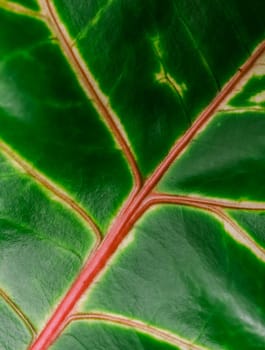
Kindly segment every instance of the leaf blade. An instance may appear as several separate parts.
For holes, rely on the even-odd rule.
[[[20,268],[26,266],[24,273],[31,277],[31,271],[26,259],[28,253],[24,247],[36,248],[40,259],[39,268],[47,272],[57,258],[61,261],[57,267],[60,271],[74,269],[73,273],[64,277],[55,273],[50,276],[39,276],[39,285],[33,288],[33,294],[37,291],[43,299],[42,315],[38,316],[30,309],[30,319],[37,323],[40,334],[30,349],[46,349],[61,333],[76,304],[88,289],[88,298],[95,287],[104,295],[109,296],[104,289],[104,269],[111,275],[112,257],[125,251],[129,263],[132,244],[130,230],[137,231],[152,211],[148,209],[155,197],[161,205],[163,197],[176,193],[176,203],[189,205],[207,210],[203,215],[198,209],[177,208],[183,216],[195,216],[193,228],[175,222],[173,217],[167,219],[166,228],[173,222],[172,234],[183,235],[182,239],[193,233],[188,242],[205,234],[218,233],[202,249],[199,240],[194,244],[201,256],[194,265],[199,273],[207,264],[205,279],[218,289],[220,274],[215,264],[214,252],[219,257],[213,242],[220,244],[225,261],[220,261],[221,274],[227,283],[220,290],[228,296],[215,304],[212,297],[203,304],[197,294],[192,310],[187,308],[187,317],[195,318],[194,324],[189,327],[184,316],[180,323],[175,320],[173,331],[194,342],[215,348],[224,347],[235,348],[238,339],[245,339],[243,347],[251,348],[253,341],[257,347],[263,348],[263,306],[260,296],[264,287],[251,277],[249,271],[254,270],[263,277],[264,265],[252,253],[263,256],[263,248],[248,237],[249,232],[243,231],[222,208],[231,205],[238,209],[262,207],[255,196],[249,197],[242,203],[236,204],[239,197],[227,200],[211,186],[206,188],[205,196],[197,201],[189,187],[184,197],[177,182],[168,186],[168,194],[150,194],[162,177],[162,188],[165,184],[164,173],[178,156],[177,164],[182,158],[181,151],[185,149],[185,157],[193,140],[207,120],[213,117],[216,109],[222,107],[227,118],[231,120],[228,110],[232,108],[232,113],[237,116],[243,111],[257,115],[262,112],[264,96],[250,81],[242,95],[225,106],[225,97],[237,88],[237,83],[245,82],[249,74],[245,72],[255,63],[260,53],[247,57],[261,39],[264,31],[261,19],[261,3],[242,4],[234,0],[231,6],[215,1],[200,5],[198,1],[184,2],[168,1],[163,5],[153,1],[128,3],[108,0],[91,4],[80,1],[75,8],[71,2],[54,2],[61,17],[58,27],[65,25],[74,39],[69,52],[78,54],[77,62],[62,56],[62,37],[55,31],[59,38],[59,46],[41,22],[20,15],[17,19],[5,11],[0,11],[3,21],[0,25],[10,30],[0,34],[4,56],[0,68],[2,87],[10,95],[0,98],[1,108],[2,138],[51,182],[63,189],[69,198],[73,197],[79,209],[79,202],[103,230],[112,222],[104,241],[82,265],[82,258],[92,249],[69,238],[69,245],[50,236],[46,239],[30,225],[24,225],[3,215],[1,225],[2,248],[16,249],[15,241],[24,240],[20,256],[14,256],[14,265],[21,260]],[[109,120],[115,124],[111,132],[103,125],[97,112],[82,91],[79,78],[71,73],[81,61],[87,69],[85,76],[91,71],[100,88],[111,102],[106,111],[112,110],[118,118]],[[172,309],[154,315],[158,326],[170,323]],[[13,43],[8,40],[14,29],[21,29],[21,39]],[[173,288],[176,294],[185,299],[185,282]],[[259,120],[253,118],[242,134],[246,135],[253,124],[259,130]],[[162,290],[170,280],[170,273],[166,276],[164,285],[157,287],[150,274],[151,286]],[[15,295],[20,304],[25,306],[23,288]],[[212,100],[216,91],[234,76],[216,99]],[[206,112],[190,127],[191,122],[207,104]],[[125,307],[130,308],[131,298],[129,293],[127,304],[118,305],[117,314]],[[9,170],[3,176],[3,184],[7,189],[10,179]],[[238,268],[243,256],[248,263],[243,272]],[[137,164],[147,179],[142,186]],[[165,205],[158,210],[167,218],[169,210]],[[192,283],[202,281],[191,271]],[[161,226],[158,235],[162,241],[166,234]],[[47,192],[47,207],[55,208]],[[236,183],[238,194],[247,196],[240,186]],[[45,261],[48,250],[53,251],[51,260]],[[143,231],[148,232],[154,230],[149,222]],[[226,266],[239,276],[227,275]],[[41,17],[48,21],[46,12],[42,6]],[[182,270],[181,264],[172,275],[176,277]],[[218,327],[224,320],[228,326],[219,331]],[[200,288],[211,296],[206,283]],[[33,79],[36,71],[40,83],[39,87]],[[62,279],[61,287],[54,282],[58,276]],[[215,221],[211,213],[222,219],[220,224]],[[236,333],[230,334],[235,325],[241,327]],[[130,285],[125,276],[120,285]],[[9,2],[7,8],[20,12]],[[179,202],[180,197],[189,198],[189,202]],[[192,170],[191,178],[199,170],[198,166]],[[8,206],[8,198],[5,192],[4,207]],[[118,272],[123,267],[116,262],[115,268]],[[62,238],[66,234],[62,228],[58,234]],[[235,73],[244,60],[248,63]],[[232,192],[226,182],[223,190]],[[8,281],[4,267],[2,279]],[[206,255],[207,251],[212,258],[209,264]],[[17,183],[25,178],[19,173]],[[247,284],[248,279],[253,281],[251,289]],[[183,274],[190,270],[187,262]],[[180,307],[176,299],[173,303],[175,308]],[[115,284],[116,292],[113,299],[120,294]],[[11,75],[18,86],[11,84]],[[60,122],[67,115],[63,128]],[[8,267],[15,271],[11,260]],[[143,310],[151,307],[144,302]],[[222,45],[214,45],[217,40],[222,41]],[[240,152],[234,152],[236,162]],[[252,303],[257,306],[255,312],[251,308]],[[7,242],[11,231],[10,248]],[[102,298],[99,307],[106,305]],[[117,136],[121,150],[117,150]],[[196,307],[202,309],[201,314],[197,313]],[[146,322],[151,322],[147,311]],[[79,265],[73,262],[73,258],[79,260]],[[28,75],[22,74],[26,66]],[[48,288],[55,283],[54,291]],[[153,347],[159,344],[152,339]],[[256,141],[254,149],[261,146]],[[202,179],[207,180],[207,170]],[[32,144],[25,144],[30,137]],[[231,59],[225,61],[228,52]],[[210,171],[207,161],[204,167]],[[66,252],[72,258],[65,259]],[[145,348],[152,345],[143,342]],[[103,106],[101,99],[96,105]],[[256,20],[251,20],[250,12]],[[35,27],[37,32],[28,29]],[[204,90],[200,84],[203,79]],[[135,314],[140,312],[136,306]],[[242,315],[249,318],[242,320]]]

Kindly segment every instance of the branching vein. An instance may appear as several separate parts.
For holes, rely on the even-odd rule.
[[[230,94],[236,87],[241,85],[241,82],[258,60],[264,54],[265,50],[265,40],[260,45],[240,69],[233,77],[225,86],[208,107],[202,112],[191,126],[185,133],[182,137],[178,139],[171,149],[168,154],[165,158],[159,165],[150,177],[146,182],[144,187],[146,187],[145,191],[153,189],[170,166],[190,144],[192,141],[198,134],[209,122]]]
[[[97,225],[81,206],[80,206],[65,192],[56,185],[52,183],[49,179],[39,172],[29,164],[16,153],[6,144],[2,141],[0,141],[0,149],[9,159],[17,164],[21,168],[37,182],[54,195],[58,199],[73,210],[76,214],[84,220],[93,231],[95,235],[97,240],[96,245],[98,245],[102,239],[102,235]]]
[[[42,18],[42,14],[40,12],[32,10],[28,8],[17,3],[11,2],[4,0],[0,0],[0,8],[1,8],[7,11],[22,15],[27,16],[38,18]]]
[[[226,204],[229,205],[228,208],[235,208],[232,203],[219,202],[220,205],[218,205],[218,201],[202,200],[194,199],[190,197],[178,196],[163,194],[152,194],[148,199],[145,204],[144,210],[153,205],[164,204],[162,203],[185,205],[202,209],[207,211],[213,214],[223,225],[226,231],[238,242],[245,246],[261,260],[265,263],[265,249],[258,244],[248,233],[244,230],[226,213],[221,208],[226,208]],[[244,205],[249,207],[249,203]]]
[[[201,205],[213,206],[215,207],[229,209],[234,209],[249,210],[254,211],[265,210],[265,202],[245,201],[238,201],[230,200],[219,198],[211,198],[196,196],[185,195],[185,196],[180,195],[176,195],[166,194],[155,193],[151,198],[167,198],[169,201],[171,197],[172,200],[181,203],[194,206]]]
[[[57,39],[62,51],[69,62],[72,68],[75,72],[76,76],[88,97],[92,100],[95,108],[102,117],[104,121],[115,137],[117,143],[123,152],[124,155],[127,160],[133,174],[135,185],[134,192],[137,192],[141,185],[141,176],[127,136],[118,118],[110,106],[109,102],[100,89],[96,81],[89,70],[83,59],[76,48],[72,46],[72,41],[66,29],[61,22],[52,3],[48,0],[40,0],[40,4],[42,9],[43,15],[47,18],[47,22],[51,30]]]
[[[0,295],[10,307],[18,316],[22,321],[25,325],[29,331],[32,337],[32,340],[36,335],[36,330],[32,323],[30,321],[22,311],[16,304],[16,303],[12,301],[10,297],[1,289],[0,290]]]
[[[204,348],[198,346],[168,331],[159,328],[154,326],[149,325],[141,321],[134,319],[128,318],[124,316],[106,313],[79,313],[71,316],[68,320],[68,324],[74,321],[79,321],[83,320],[92,321],[101,321],[126,327],[135,329],[143,333],[160,340],[164,341],[170,344],[174,345],[183,350],[203,350]]]

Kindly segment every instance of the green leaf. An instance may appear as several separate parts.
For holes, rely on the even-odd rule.
[[[136,0],[132,1],[112,0],[0,0],[0,323],[0,348],[4,350],[102,350],[204,350],[260,350],[265,348],[265,239],[264,224],[265,202],[264,178],[265,168],[265,78],[264,5],[263,1]]]

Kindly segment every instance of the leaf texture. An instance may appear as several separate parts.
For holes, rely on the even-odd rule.
[[[114,350],[262,350],[265,345],[265,239],[264,226],[265,194],[264,188],[265,46],[264,3],[260,1],[140,0],[130,1],[114,0],[80,1],[58,0],[0,0],[0,324],[0,348],[4,350],[99,350],[103,349]]]

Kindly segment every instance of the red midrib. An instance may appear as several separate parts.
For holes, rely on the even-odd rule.
[[[48,348],[53,342],[64,328],[64,325],[76,304],[87,289],[102,270],[115,252],[122,241],[129,231],[130,227],[137,218],[137,210],[135,210],[140,203],[140,198],[138,195],[133,201],[128,209],[120,219],[116,221],[106,238],[99,247],[93,254],[67,293],[55,312],[42,331],[39,336],[29,349],[34,350],[43,350]]]
[[[77,303],[95,279],[104,268],[130,230],[137,219],[141,216],[145,209],[149,194],[154,188],[169,167],[176,158],[190,143],[194,137],[209,120],[222,102],[235,86],[263,53],[265,50],[265,42],[263,42],[247,61],[206,109],[202,113],[196,120],[189,130],[180,138],[172,148],[166,157],[156,169],[133,199],[126,204],[114,223],[106,237],[98,248],[88,260],[86,264],[78,276],[44,328],[31,346],[29,350],[45,350],[54,342],[64,328],[67,321]]]

